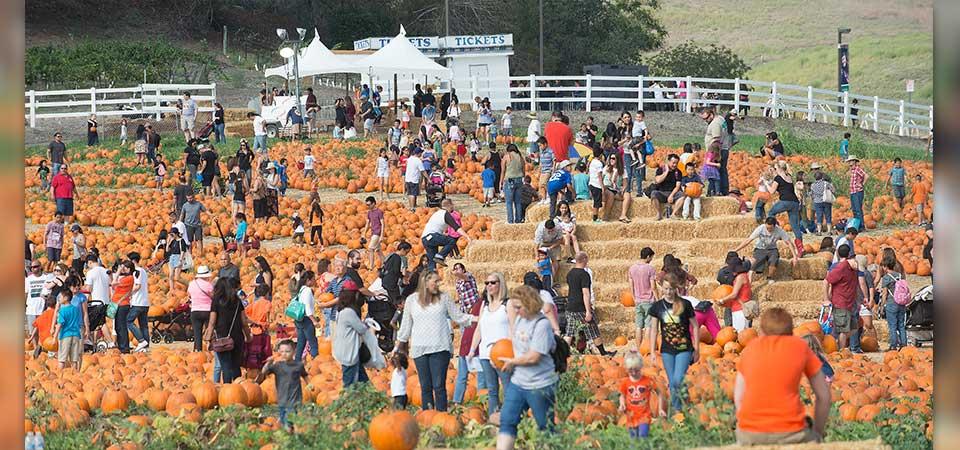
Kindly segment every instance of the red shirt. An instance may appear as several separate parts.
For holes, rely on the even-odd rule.
[[[852,168],[850,172],[850,176],[849,193],[855,193],[860,192],[864,190],[864,185],[866,174],[862,167],[858,166]]]
[[[653,389],[653,383],[650,378],[643,376],[635,381],[628,377],[624,379],[620,382],[619,389],[625,403],[627,416],[627,427],[635,427],[645,423],[649,424],[651,420],[650,400],[650,396]]]
[[[75,184],[71,176],[59,173],[52,178],[51,183],[54,193],[54,198],[65,198],[72,199],[75,188]]]
[[[852,268],[847,260],[840,260],[827,275],[826,281],[832,285],[830,301],[834,307],[843,309],[852,310],[858,287],[858,272]]]
[[[569,159],[569,148],[573,140],[573,135],[569,127],[562,122],[548,122],[545,127],[544,132],[549,148],[551,148],[554,154],[554,158],[557,163]]]

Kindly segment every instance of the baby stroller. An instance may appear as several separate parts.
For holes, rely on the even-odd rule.
[[[378,345],[383,352],[391,352],[395,345],[395,329],[390,324],[397,309],[391,302],[387,293],[382,287],[382,283],[379,277],[372,284],[369,289],[375,296],[367,298],[367,317],[377,322],[380,326],[380,330],[375,333],[377,335]]]
[[[189,302],[176,307],[173,311],[162,315],[153,317],[148,317],[148,323],[152,323],[151,332],[151,342],[155,344],[162,342],[169,344],[175,341],[182,341],[193,342],[194,339],[190,317],[191,309]]]
[[[195,137],[198,139],[205,140],[209,143],[209,136],[213,130],[214,126],[213,122],[207,121],[205,125],[197,132]]]
[[[426,207],[439,207],[441,203],[445,198],[444,186],[445,184],[445,176],[442,171],[437,165],[428,177],[426,192]]]
[[[928,285],[917,292],[913,297],[911,303],[907,306],[906,317],[907,340],[908,344],[912,344],[920,348],[924,342],[933,342],[934,313],[933,298],[933,285]]]
[[[97,300],[91,300],[88,304],[88,311],[89,329],[96,338],[96,340],[91,342],[84,342],[84,352],[105,352],[108,348],[106,341],[102,338],[103,334],[111,331],[102,329],[106,321],[106,313],[107,307],[104,302]]]

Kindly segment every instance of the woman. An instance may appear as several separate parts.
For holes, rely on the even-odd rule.
[[[195,279],[191,281],[187,288],[191,309],[191,323],[194,334],[194,340],[193,345],[196,352],[202,351],[203,335],[204,330],[210,321],[210,317],[213,301],[214,287],[209,281],[211,273],[207,266],[202,265],[197,268]]]
[[[364,302],[353,285],[353,289],[343,290],[340,295],[339,312],[339,318],[333,341],[332,351],[334,359],[341,364],[343,389],[345,389],[356,383],[368,383],[369,379],[364,368],[364,363],[360,348],[363,343],[363,337],[367,330],[367,326],[360,318],[360,312]]]
[[[480,103],[480,107],[477,113],[477,123],[476,134],[477,138],[481,140],[481,142],[489,142],[489,127],[495,120],[492,114],[489,101],[483,99]]]
[[[800,222],[800,203],[795,190],[793,179],[786,161],[777,161],[774,165],[775,172],[776,174],[772,182],[767,182],[768,193],[776,191],[779,195],[779,199],[771,208],[767,213],[767,217],[773,217],[782,212],[787,212],[789,222],[791,226],[795,239],[794,243],[797,248],[798,254],[802,255],[803,251],[802,232]]]
[[[225,130],[225,119],[224,121],[225,112],[223,106],[219,102],[215,102],[214,105],[215,109],[214,114],[214,124],[215,142],[218,143],[222,142],[226,143]]]
[[[220,351],[215,351],[215,355],[221,366],[222,384],[231,383],[241,375],[241,365],[243,361],[243,351],[245,342],[249,341],[252,337],[244,310],[244,306],[238,295],[238,281],[232,278],[221,278],[216,283],[213,294],[214,299],[204,337],[213,350],[213,340],[230,337],[233,343],[232,349]]]
[[[356,109],[352,100],[350,96],[344,97],[346,120],[346,128],[354,128],[354,120],[356,113]]]
[[[274,275],[270,266],[266,259],[261,255],[254,258],[255,262],[255,267],[258,272],[255,281],[256,286],[265,285],[269,288],[268,300],[272,298]]]
[[[886,247],[882,249],[881,260],[889,258],[894,260],[895,264],[894,270],[901,274],[905,274],[904,267],[900,262],[896,254],[896,250],[891,247]]]
[[[504,193],[507,216],[507,223],[516,223],[525,215],[521,205],[521,188],[523,184],[524,170],[524,161],[519,149],[516,145],[511,143],[506,146],[506,153],[502,159],[501,166],[501,170],[503,174],[501,185],[501,189]]]
[[[669,385],[671,408],[676,412],[680,412],[686,393],[683,386],[685,376],[690,364],[697,362],[699,355],[699,340],[698,333],[699,327],[691,302],[681,297],[680,290],[684,285],[684,280],[675,273],[668,273],[661,284],[661,291],[665,296],[653,304],[649,312],[652,318],[648,338],[650,349],[651,366],[655,366],[656,348],[659,333],[663,337],[660,347],[663,366]]]
[[[449,124],[455,121],[459,122],[460,112],[460,108],[459,103],[457,99],[453,99],[452,102],[446,111],[447,117],[447,123]]]
[[[83,230],[79,224],[73,224],[70,231],[74,231],[74,235],[71,241],[73,249],[73,257],[71,263],[71,269],[77,274],[83,276],[87,253],[85,236]]]
[[[204,195],[219,195],[219,184],[216,179],[219,172],[219,157],[215,150],[212,146],[207,146],[203,151],[201,155],[202,164],[201,173],[202,180],[201,181],[203,188]]]
[[[518,286],[510,292],[509,308],[515,316],[511,335],[515,357],[503,361],[503,372],[510,373],[510,382],[506,385],[497,441],[497,449],[512,449],[517,435],[517,426],[525,412],[529,407],[540,431],[553,428],[557,383],[559,379],[551,353],[555,349],[556,341],[549,322],[542,312],[543,303],[535,289],[528,286]]]
[[[267,188],[263,175],[259,174],[253,179],[253,182],[250,188],[250,194],[253,200],[254,218],[255,220],[263,220],[268,217],[267,196]]]
[[[507,286],[503,273],[495,272],[486,276],[483,298],[483,305],[476,330],[472,337],[470,355],[479,357],[485,384],[488,390],[488,415],[493,423],[497,423],[494,415],[499,411],[499,394],[501,383],[505,389],[508,382],[508,374],[496,369],[490,355],[492,347],[496,342],[510,337],[511,319],[512,313],[508,313],[507,302]]]
[[[182,272],[186,255],[189,250],[189,246],[185,243],[181,236],[180,230],[176,227],[172,227],[168,233],[165,249],[165,255],[167,259],[169,268],[168,287],[168,292],[173,292],[174,288],[175,282],[179,281],[181,272]]]
[[[141,288],[136,279],[139,274],[134,268],[134,264],[130,260],[126,260],[119,264],[118,271],[111,284],[112,292],[111,301],[118,305],[114,319],[114,328],[117,338],[117,344],[121,353],[130,353],[130,347],[127,317],[130,310],[130,302],[133,292]]]
[[[308,351],[313,358],[318,357],[318,342],[315,329],[315,300],[313,290],[316,285],[316,277],[314,272],[310,271],[306,271],[301,274],[298,285],[296,296],[291,299],[291,301],[298,301],[304,305],[304,315],[302,319],[294,322],[297,333],[297,345],[294,356],[295,361],[300,361],[304,353],[304,349],[308,346]]]
[[[485,166],[488,161],[492,164],[492,168],[494,171],[494,199],[500,199],[501,195],[501,187],[504,173],[503,170],[503,156],[496,147],[496,144],[491,142],[488,146],[489,151],[485,157],[480,161]]]
[[[542,312],[550,322],[555,335],[561,335],[561,328],[559,320],[559,313],[552,294],[544,288],[542,281],[536,272],[527,272],[523,278],[523,284],[537,290],[540,297],[543,302]]]
[[[331,272],[323,272],[322,277],[326,280],[323,292],[332,294],[334,298],[328,302],[320,303],[318,306],[323,313],[325,319],[323,333],[324,337],[328,337],[334,332],[333,327],[337,319],[337,306],[339,303],[339,297],[345,281],[345,267],[346,261],[339,257],[334,259]],[[317,267],[322,267],[319,263]]]
[[[245,181],[249,185],[252,181],[252,166],[254,158],[255,157],[246,139],[241,139],[239,148],[235,156],[239,170],[243,173]]]
[[[233,216],[235,216],[239,213],[245,213],[246,196],[249,190],[249,184],[246,178],[239,169],[239,165],[235,165],[230,171],[229,182],[232,187],[233,195],[231,203],[231,211]]]
[[[99,145],[98,123],[96,119],[96,114],[91,114],[88,120],[87,125],[87,145],[90,146]]]
[[[602,173],[602,183],[604,187],[603,194],[603,206],[604,208],[603,217],[608,216],[615,199],[622,200],[621,211],[619,221],[623,223],[630,223],[630,219],[626,217],[632,198],[629,192],[623,189],[624,173],[620,155],[613,154],[608,157],[607,162]]]
[[[832,228],[832,202],[826,201],[827,192],[835,198],[835,190],[829,176],[818,170],[814,172],[814,181],[810,187],[810,194],[812,199],[814,210],[814,227],[818,236],[825,233],[829,233]]]
[[[452,353],[452,343],[450,337],[452,333],[451,322],[455,322],[464,327],[477,321],[477,317],[462,313],[446,293],[441,292],[439,284],[439,275],[434,271],[426,270],[421,274],[417,291],[406,299],[403,310],[403,315],[398,340],[398,351],[405,357],[412,357],[416,366],[421,387],[423,409],[434,409],[445,412],[447,408],[446,373]]]
[[[749,270],[741,260],[732,263],[731,270],[735,276],[732,287],[733,288],[730,294],[722,298],[716,300],[719,305],[730,309],[732,313],[732,326],[739,332],[750,326],[750,321],[745,316],[743,310],[743,304],[752,299],[752,293]],[[710,329],[709,320],[704,321],[698,313],[697,318],[698,322],[703,322],[714,337],[719,331],[719,325],[716,326],[716,331]]]
[[[766,156],[772,159],[776,159],[779,156],[784,156],[784,148],[776,132],[771,132],[766,134],[766,141],[762,151],[762,156]]]
[[[146,126],[142,123],[137,126],[135,137],[134,150],[137,157],[137,166],[139,166],[146,163],[147,144],[146,139]]]

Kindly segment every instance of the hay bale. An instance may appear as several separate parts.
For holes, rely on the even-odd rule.
[[[686,237],[687,239],[694,238],[713,239],[746,238],[757,226],[754,218],[746,216],[735,216],[709,217],[699,222],[695,222],[696,228],[693,234]]]
[[[814,302],[818,304],[824,300],[825,291],[823,281],[811,280],[795,280],[793,281],[777,281],[771,284],[761,282],[758,287],[754,290],[756,299],[757,298],[762,302],[768,301],[801,303],[804,302]]]
[[[709,447],[698,447],[697,450],[739,450],[737,449],[750,450],[889,450],[893,447],[884,443],[880,437],[870,440],[834,442],[800,444],[786,445],[754,446],[739,446],[735,444],[725,446]]]
[[[705,197],[701,199],[702,205],[702,216],[706,218],[731,215],[736,215],[740,206],[736,200],[729,197]],[[642,198],[634,197],[626,216],[632,219],[654,218],[657,214],[649,198]],[[576,216],[582,220],[592,218],[592,200],[575,201],[570,208]],[[549,216],[549,205],[536,203],[527,209],[527,219],[533,221],[543,221]],[[616,220],[619,216],[622,206],[622,201],[615,200],[608,215],[602,218],[606,220]]]
[[[533,241],[536,229],[540,222],[530,222],[515,224],[508,224],[505,222],[494,222],[491,227],[491,239],[497,241]]]
[[[822,280],[826,277],[827,271],[828,259],[818,256],[800,258],[795,266],[791,262],[792,259],[781,259],[778,263],[774,279],[779,280]]]

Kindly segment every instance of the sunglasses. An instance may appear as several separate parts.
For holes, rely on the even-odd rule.
[[[32,265],[31,268],[34,269],[38,269],[42,267],[39,265]]]
[[[499,284],[499,281],[485,281],[485,285],[494,285]]]

